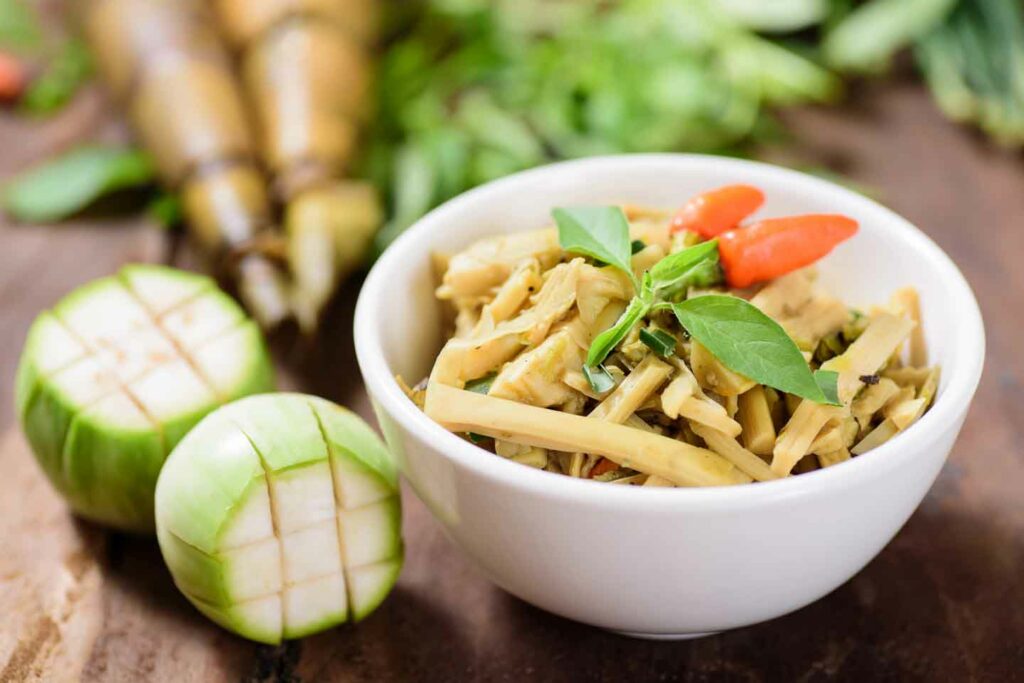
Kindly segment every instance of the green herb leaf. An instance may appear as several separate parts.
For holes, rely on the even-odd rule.
[[[615,387],[615,381],[603,365],[593,366],[584,365],[583,370],[584,374],[593,390],[597,394],[602,394],[610,390]]]
[[[473,432],[466,432],[467,436],[471,442],[477,445],[483,444],[491,439],[490,437]]]
[[[631,249],[631,254],[635,255],[641,251],[646,248],[647,245],[641,240],[633,240],[630,245]]]
[[[831,0],[775,0],[769,3],[762,0],[719,0],[718,4],[725,13],[745,27],[761,32],[793,32],[807,28],[822,21],[830,10]]]
[[[162,228],[169,230],[180,224],[183,219],[183,208],[181,200],[178,195],[169,193],[160,193],[147,205],[146,212],[149,216],[159,223]]]
[[[566,251],[584,255],[618,268],[632,277],[631,259],[631,249],[628,220],[620,207],[610,206],[580,206],[582,207],[556,208],[552,212],[557,226],[560,246]]]
[[[483,377],[466,382],[464,388],[468,391],[481,394],[488,394],[496,377],[494,372]]]
[[[667,357],[674,354],[676,346],[676,339],[666,331],[654,328],[652,329],[642,328],[639,333],[639,337],[641,341],[658,355],[662,357]]]
[[[672,305],[673,312],[687,331],[729,369],[764,385],[820,403],[828,403],[829,399],[821,389],[797,346],[781,326],[754,306],[740,298],[722,295],[703,295]]]
[[[91,76],[92,70],[91,54],[84,43],[78,40],[69,40],[48,65],[43,73],[33,81],[21,99],[20,108],[31,115],[42,116],[52,114],[69,102],[81,86]]]
[[[813,374],[815,380],[826,399],[826,403],[833,405],[842,405],[838,395],[838,373],[834,371],[820,370],[816,370]]]
[[[714,264],[718,262],[718,239],[700,243],[664,257],[653,266],[650,271],[655,290],[673,286],[687,276],[690,272],[706,263]]]
[[[653,289],[649,271],[645,275],[640,295],[633,298],[628,306],[614,325],[595,337],[588,351],[586,365],[593,367],[601,363],[628,334],[631,329],[649,312],[653,303]]]
[[[0,198],[1,207],[17,220],[28,222],[49,222],[64,219],[83,209],[102,196],[127,188],[147,186],[155,182],[155,170],[148,156],[136,150],[119,148],[90,146],[77,149],[18,176],[5,187]]]

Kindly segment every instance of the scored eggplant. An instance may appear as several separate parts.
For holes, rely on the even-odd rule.
[[[397,579],[403,560],[400,502],[396,471],[389,454],[375,433],[356,415],[326,400],[301,394],[266,394],[243,399],[211,413],[183,439],[167,460],[156,489],[157,534],[162,553],[178,588],[196,607],[219,625],[252,640],[274,643],[315,633],[352,619],[358,621],[374,610],[385,598]]]
[[[200,419],[220,405],[246,395],[274,389],[273,370],[259,329],[233,300],[217,288],[210,278],[160,266],[135,265],[125,267],[118,275],[93,281],[68,295],[51,310],[42,313],[30,329],[17,374],[16,403],[23,430],[42,469],[75,512],[86,518],[128,531],[151,532],[154,527],[153,496],[160,468],[172,448]]]

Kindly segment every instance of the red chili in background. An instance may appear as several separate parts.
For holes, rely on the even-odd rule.
[[[25,69],[17,59],[6,53],[0,52],[0,102],[9,102],[18,99],[25,89],[27,82]]]
[[[764,202],[765,197],[762,191],[753,186],[738,184],[723,187],[703,193],[689,200],[672,219],[670,230],[674,233],[684,230],[693,231],[708,239],[734,228],[744,219],[756,211]]]
[[[826,255],[837,245],[854,235],[858,228],[857,222],[845,216],[828,214],[812,214],[759,221],[747,227],[728,231],[719,236],[719,248],[720,260],[730,287],[744,288],[756,283],[774,279],[812,263]]]

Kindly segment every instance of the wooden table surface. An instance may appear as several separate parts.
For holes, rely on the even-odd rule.
[[[369,620],[276,648],[256,645],[226,633],[201,617],[173,588],[154,541],[109,533],[71,518],[37,469],[14,423],[11,390],[20,344],[33,317],[69,289],[129,261],[177,261],[167,236],[138,218],[91,217],[56,227],[0,225],[0,435],[0,565],[0,680],[342,681],[815,680],[1024,680],[1024,369],[1020,339],[1024,309],[1024,161],[941,119],[920,87],[906,81],[864,88],[841,110],[804,110],[789,117],[804,154],[882,191],[886,202],[925,230],[957,260],[978,295],[988,327],[988,364],[977,398],[953,455],[924,503],[893,542],[861,573],[818,603],[772,622],[690,642],[656,643],[626,639],[544,613],[491,586],[450,544],[420,501],[405,491],[406,568],[393,594]],[[370,416],[355,366],[350,336],[353,284],[332,310],[327,334],[319,345],[277,349],[285,384],[325,395]],[[0,178],[77,140],[125,134],[100,93],[91,90],[55,121],[35,123],[0,117]]]

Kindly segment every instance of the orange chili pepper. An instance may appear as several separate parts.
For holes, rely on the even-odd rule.
[[[689,200],[672,219],[670,228],[671,232],[690,230],[710,239],[737,226],[740,222],[758,209],[764,203],[764,193],[754,186],[737,184],[723,187],[703,193]]]
[[[774,279],[812,263],[826,255],[837,245],[855,234],[858,228],[857,221],[841,215],[813,214],[758,221],[748,227],[728,231],[719,236],[719,254],[728,285],[735,288],[745,288],[755,283]]]
[[[27,82],[24,68],[20,62],[11,55],[0,52],[0,102],[12,101],[18,98],[24,90]]]
[[[606,458],[603,458],[592,468],[589,476],[592,478],[618,469],[619,465],[612,461]]]

